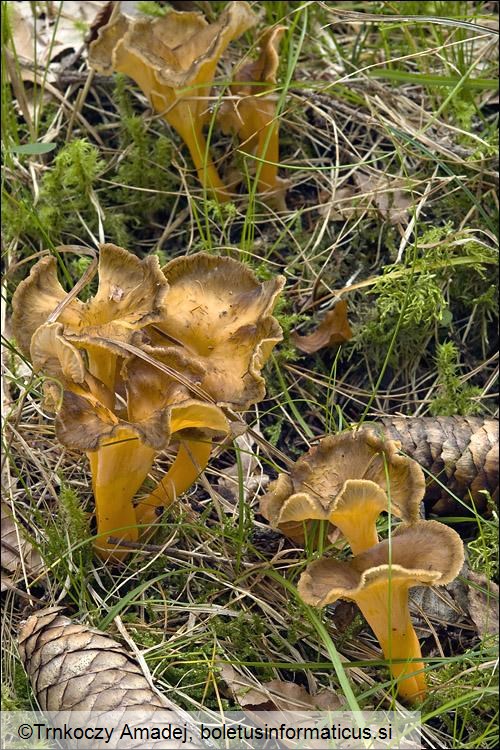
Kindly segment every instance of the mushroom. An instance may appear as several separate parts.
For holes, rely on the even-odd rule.
[[[279,62],[278,48],[286,26],[275,26],[265,31],[260,40],[260,55],[255,62],[240,64],[233,73],[234,82],[230,88],[232,97],[225,100],[219,109],[218,120],[223,132],[237,134],[245,149],[259,160],[256,169],[258,190],[274,203],[279,210],[286,210],[284,195],[289,182],[278,177],[279,149],[279,124],[276,113],[277,97],[274,93]]]
[[[190,486],[209,461],[213,436],[227,435],[230,426],[221,406],[242,409],[262,399],[266,388],[260,372],[275,343],[281,339],[281,329],[271,313],[276,297],[283,285],[282,277],[260,284],[250,270],[237,261],[202,254],[171,262],[162,273],[154,256],[141,261],[121,248],[104,244],[99,257],[99,285],[96,295],[85,303],[66,294],[59,283],[54,259],[43,259],[33,268],[29,278],[20,284],[14,295],[14,332],[21,348],[32,359],[34,368],[61,382],[62,400],[50,388],[58,438],[68,447],[87,452],[91,466],[99,536],[104,537],[98,548],[103,554],[111,550],[107,539],[114,529],[122,540],[135,541],[138,535],[136,523],[149,524],[156,520],[156,507],[165,505]],[[174,435],[179,444],[177,456],[157,491],[133,508],[132,501],[150,469],[156,453],[166,448]],[[126,553],[118,548],[113,555],[119,559]],[[172,295],[168,294],[170,277],[172,281]],[[43,322],[56,316],[57,322]]]
[[[456,532],[436,521],[418,521],[413,524],[401,524],[392,536],[346,562],[330,559],[322,559],[310,564],[299,580],[298,591],[304,602],[316,607],[323,607],[340,599],[354,600],[374,632],[390,665],[391,672],[398,685],[399,695],[411,702],[421,699],[426,695],[427,687],[419,642],[411,622],[408,605],[408,589],[422,585],[443,585],[449,583],[458,575],[464,560],[463,543]]]
[[[91,392],[68,381],[61,368],[63,387],[62,403],[56,417],[56,432],[61,443],[72,449],[86,452],[91,466],[93,492],[95,497],[98,536],[95,546],[100,555],[120,560],[127,555],[127,551],[108,541],[109,536],[128,541],[136,541],[138,537],[137,516],[132,501],[150,470],[157,452],[167,447],[174,433],[201,427],[211,435],[226,435],[229,425],[222,411],[216,406],[191,398],[188,386],[194,386],[200,375],[199,367],[174,349],[145,347],[140,351],[161,366],[162,371],[137,356],[126,360],[122,368],[122,376],[126,391],[126,408],[110,409]],[[39,330],[33,337],[32,351],[38,347]],[[51,363],[51,374],[57,378],[55,359]],[[179,383],[177,373],[182,373],[183,384]],[[85,375],[81,381],[86,384]]]
[[[149,324],[160,321],[166,313],[165,300],[168,284],[161,271],[157,256],[149,256],[141,260],[123,248],[110,244],[102,244],[100,248],[98,269],[99,285],[95,296],[85,303],[75,298],[61,305],[68,296],[58,280],[56,259],[52,256],[41,259],[31,270],[29,277],[20,283],[14,294],[12,303],[13,311],[12,322],[14,335],[21,351],[29,358],[32,335],[49,317],[60,304],[61,308],[56,321],[63,324],[65,337],[72,333],[72,344],[86,350],[88,357],[88,371],[114,394],[118,358],[123,353],[112,342],[132,343],[135,333]],[[115,403],[109,403],[111,409]]]
[[[382,511],[389,512],[410,523],[418,520],[420,503],[425,493],[425,477],[419,465],[414,461],[398,454],[398,443],[381,438],[365,430],[358,430],[324,438],[293,465],[289,475],[281,474],[261,500],[260,512],[270,523],[295,541],[302,542],[304,538],[304,523],[308,532],[313,519],[324,520],[338,527],[349,543],[355,555],[378,543],[376,521]]]
[[[265,382],[261,372],[275,344],[282,340],[282,331],[272,312],[276,299],[284,284],[284,277],[278,277],[261,283],[249,269],[236,260],[200,253],[195,255],[173,260],[162,269],[170,286],[167,298],[168,315],[158,324],[148,327],[153,342],[178,347],[198,363],[203,371],[199,386],[207,396],[220,406],[239,411],[246,410],[265,396]],[[137,506],[138,518],[145,523],[153,519],[155,507],[168,505],[182,492],[186,490],[207,464],[210,454],[210,435],[198,433],[197,439],[190,438],[182,442],[175,462],[157,488]]]
[[[124,73],[133,79],[149,99],[154,110],[177,131],[188,147],[201,183],[221,201],[229,200],[230,196],[222,182],[210,157],[203,130],[210,118],[208,99],[217,64],[229,43],[255,24],[257,19],[247,2],[229,2],[215,23],[209,24],[200,13],[170,10],[167,15],[157,18],[130,18],[122,14],[118,3],[116,3],[109,21],[98,29],[96,39],[89,44],[89,65],[96,71],[108,75],[115,71]]]
[[[149,471],[156,453],[166,447],[173,433],[203,427],[211,434],[227,434],[228,422],[219,407],[192,398],[192,390],[201,379],[204,369],[180,350],[171,348],[131,348],[163,368],[161,385],[150,372],[145,378],[144,369],[126,348],[139,340],[148,324],[161,320],[165,313],[165,294],[169,286],[155,256],[140,260],[121,248],[104,244],[99,256],[99,285],[96,295],[86,303],[68,297],[58,281],[55,258],[45,258],[35,265],[29,277],[18,286],[13,299],[13,329],[20,348],[32,360],[34,369],[60,382],[63,392],[62,398],[51,398],[57,411],[56,430],[61,442],[71,448],[87,452],[91,466],[96,508],[98,533],[103,539],[98,546],[100,553],[107,553],[111,547],[106,540],[111,532],[124,539],[135,542],[138,535],[132,499]],[[58,309],[58,322],[44,323]],[[113,556],[119,559],[124,555],[116,549]],[[116,397],[121,389],[127,399]]]

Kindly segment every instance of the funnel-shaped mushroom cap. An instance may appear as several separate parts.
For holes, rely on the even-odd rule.
[[[100,246],[98,271],[99,275],[99,285],[96,295],[84,303],[74,298],[63,304],[57,321],[63,325],[65,338],[79,348],[85,348],[88,355],[88,371],[114,394],[117,358],[123,353],[115,342],[131,343],[137,331],[149,324],[161,320],[165,312],[165,301],[168,285],[161,271],[157,257],[149,256],[142,260],[122,248],[109,244]],[[29,353],[31,339],[34,333],[67,296],[57,278],[56,262],[54,258],[45,258],[35,265],[28,278],[19,285],[13,297],[13,331],[23,353]],[[112,399],[107,405],[113,409]]]
[[[408,588],[420,585],[442,585],[451,581],[458,575],[464,559],[463,544],[457,533],[436,521],[420,521],[414,524],[399,527],[391,539],[378,544],[347,562],[330,559],[323,559],[310,564],[299,580],[298,590],[305,603],[321,607],[334,602],[340,598],[355,601],[380,642],[384,655],[389,661],[392,674],[398,681],[398,690],[401,696],[412,702],[423,697],[427,689],[424,666],[421,660],[420,646],[410,618],[408,603]]]
[[[283,496],[289,489],[292,483],[281,478],[286,475],[281,475],[271,492],[262,498],[260,509],[262,514],[276,527],[295,540],[302,541],[304,537],[304,522],[309,526],[309,521],[316,520],[327,521],[338,527],[349,543],[354,554],[363,551],[377,543],[376,522],[381,512],[388,509],[387,494],[375,483],[368,480],[347,480],[336,498],[326,498],[313,493],[299,492]]]
[[[123,440],[137,440],[156,451],[164,449],[168,444],[172,433],[188,429],[206,430],[207,437],[227,434],[229,427],[225,416],[217,406],[191,398],[190,386],[195,386],[203,374],[199,366],[177,349],[143,346],[143,354],[150,359],[145,360],[138,356],[129,358],[122,367],[122,375],[127,394],[125,414],[109,408],[93,394],[70,388],[64,392],[61,407],[58,413],[56,424],[58,438],[66,447],[89,452],[97,450],[105,444],[116,442],[118,432]],[[155,360],[162,369],[153,365]]]
[[[172,10],[165,16],[153,18],[137,17],[131,18],[121,13],[119,7],[115,7],[108,23],[100,28],[96,39],[89,45],[89,65],[99,72],[109,76],[115,71],[126,73],[137,82],[160,113],[177,99],[188,96],[204,97],[208,95],[217,63],[230,42],[238,37],[255,24],[257,19],[247,2],[229,2],[217,20],[210,25],[201,14],[194,12],[180,12]],[[207,109],[207,101],[201,101],[195,105],[198,114],[203,114]],[[194,85],[198,88],[194,92],[180,91]]]
[[[62,403],[56,419],[56,434],[61,443],[71,449],[89,452],[96,451],[104,445],[120,441],[139,441],[157,451],[165,447],[168,443],[170,435],[170,409],[165,409],[154,412],[149,419],[133,423],[119,417],[91,394],[83,394],[65,390],[63,394]]]
[[[133,357],[125,362],[122,372],[127,392],[128,416],[131,421],[143,422],[151,419],[155,414],[168,408],[170,414],[169,427],[171,433],[187,430],[196,430],[197,436],[209,438],[228,434],[229,424],[222,410],[214,404],[192,398],[191,390],[196,388],[203,380],[204,370],[201,364],[181,350],[171,347],[160,347],[142,346],[142,356]]]
[[[286,481],[281,475],[261,501],[261,513],[275,526],[296,541],[304,541],[304,523],[311,519],[327,520],[341,529],[356,553],[377,543],[375,523],[379,513],[386,509],[407,522],[417,521],[419,514],[419,506],[425,491],[425,480],[422,470],[416,462],[397,454],[398,445],[391,441],[385,441],[366,431],[357,431],[326,437],[294,464]]]
[[[38,328],[31,338],[30,353],[34,371],[42,371],[45,375],[73,383],[80,384],[84,383],[86,378],[86,369],[82,355],[75,346],[64,337],[64,327],[62,323],[46,323]]]
[[[159,339],[164,343],[166,338],[179,344],[206,370],[201,384],[202,388],[219,403],[243,410],[262,399],[265,393],[265,383],[260,373],[275,344],[283,338],[281,328],[271,313],[277,297],[284,284],[283,276],[260,283],[251,271],[240,262],[227,258],[221,258],[202,253],[174,260],[162,269],[170,286],[167,300],[168,314],[157,328],[165,335]],[[152,330],[152,336],[158,338],[159,333]]]
[[[31,341],[34,332],[45,323],[50,315],[67,296],[57,277],[57,263],[55,257],[51,256],[43,258],[32,267],[29,276],[19,284],[13,296],[12,303],[13,312],[12,319],[13,332],[20,351],[29,358]],[[81,319],[83,304],[78,300],[72,300],[62,311],[58,317],[58,322],[68,325],[74,330],[78,327]]]
[[[246,2],[229,2],[215,23],[209,24],[199,13],[170,11],[166,16],[159,18],[129,18],[121,14],[118,2],[108,23],[99,29],[97,38],[89,46],[89,65],[96,70],[108,75],[115,71],[128,75],[138,84],[158,113],[176,129],[188,146],[201,181],[223,198],[228,197],[208,155],[202,127],[209,118],[208,97],[218,61],[231,41],[239,36],[256,23],[257,17]]]
[[[223,132],[237,134],[243,145],[244,150],[268,162],[260,165],[259,190],[263,192],[272,190],[279,208],[286,208],[284,196],[288,182],[278,177],[277,173],[279,157],[278,123],[276,113],[277,97],[272,91],[276,85],[279,62],[279,44],[287,27],[277,26],[266,30],[260,41],[260,55],[255,62],[239,64],[234,71],[233,78],[237,82],[231,85],[232,98],[223,102],[218,113],[218,119]]]
[[[330,559],[322,559],[310,564],[299,580],[298,591],[305,602],[314,606],[323,607],[336,601],[340,598],[354,600],[376,594],[382,585],[386,589],[390,582],[393,587],[402,586],[406,589],[420,585],[443,585],[449,583],[458,575],[464,560],[463,544],[458,534],[438,521],[419,521],[413,524],[402,525],[395,530],[391,540],[385,540],[370,549],[346,562]]]
[[[157,257],[150,256],[142,260],[122,248],[109,244],[100,246],[99,265],[99,286],[96,295],[85,303],[77,299],[71,299],[58,316],[58,322],[63,324],[65,334],[74,334],[73,341],[91,339],[94,345],[98,344],[97,339],[106,337],[130,342],[134,331],[161,319],[165,309],[165,297],[168,285],[160,269]],[[46,322],[49,316],[67,295],[57,278],[56,258],[44,258],[33,267],[29,276],[18,287],[13,297],[13,331],[20,348],[24,354],[29,355],[31,339],[36,329]]]

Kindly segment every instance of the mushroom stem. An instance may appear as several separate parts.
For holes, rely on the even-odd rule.
[[[271,119],[262,127],[258,133],[258,143],[254,153],[263,160],[257,166],[258,187],[260,192],[264,192],[276,189],[278,182],[279,141],[278,130],[278,123],[273,117],[272,111],[270,114]]]
[[[203,186],[216,197],[219,202],[226,202],[232,199],[220,177],[208,152],[208,148],[201,124],[192,122],[188,119],[187,124],[179,124],[176,128],[188,147],[192,159],[196,169],[198,178]]]
[[[419,642],[411,621],[408,606],[408,587],[396,579],[391,579],[365,592],[357,593],[356,602],[380,643],[384,656],[389,662],[391,673],[396,680],[399,695],[409,701],[414,702],[425,698],[427,686]],[[396,664],[393,660],[402,660]]]
[[[123,560],[131,551],[121,550],[107,541],[109,536],[117,537],[129,541],[137,541],[138,533],[136,515],[132,500],[150,470],[156,451],[140,442],[137,437],[127,429],[121,429],[112,441],[103,445],[96,451],[88,454],[92,472],[92,481],[96,507],[97,529],[97,538],[95,547],[99,555],[105,559]]]
[[[338,521],[332,518],[331,522],[338,527],[348,542],[354,555],[358,555],[376,545],[379,541],[376,525],[376,521],[369,517],[365,518],[361,517],[356,524],[356,519],[349,518]],[[331,515],[335,517],[335,513]]]
[[[187,491],[206,467],[210,457],[213,442],[208,438],[202,441],[185,440],[181,442],[176,458],[166,474],[151,493],[136,506],[136,514],[138,525],[150,525],[155,523],[158,519],[155,508],[162,507],[168,507],[178,496]]]

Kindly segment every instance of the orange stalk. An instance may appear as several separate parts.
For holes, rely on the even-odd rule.
[[[137,524],[142,525],[151,525],[158,521],[157,508],[167,507],[183,493],[187,491],[206,467],[210,457],[213,442],[208,438],[202,441],[186,440],[181,442],[176,458],[168,471],[152,492],[137,505],[136,510]]]
[[[138,535],[136,513],[132,503],[133,498],[150,470],[156,451],[140,442],[135,434],[125,428],[121,428],[113,440],[101,446],[97,451],[87,454],[91,463],[93,489],[96,506],[97,536],[95,547],[100,556],[106,559],[110,558],[121,562],[130,550],[121,549],[115,544],[109,544],[108,537],[114,537],[129,541],[137,541]]]

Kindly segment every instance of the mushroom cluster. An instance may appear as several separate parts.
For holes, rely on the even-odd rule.
[[[326,437],[293,465],[289,474],[281,474],[261,501],[260,512],[277,528],[298,543],[312,537],[312,522],[321,520],[338,529],[350,546],[353,556],[347,561],[324,557],[308,565],[298,584],[298,591],[304,602],[320,608],[343,598],[356,602],[378,639],[397,685],[400,696],[411,702],[422,699],[427,689],[420,645],[411,621],[408,605],[408,592],[411,587],[422,585],[445,585],[458,575],[464,560],[463,544],[457,533],[439,522],[419,520],[419,508],[425,492],[424,472],[415,461],[399,454],[397,443],[379,437],[369,429]],[[388,539],[379,542],[376,521],[383,510],[402,520]]]
[[[124,73],[135,81],[150,101],[152,108],[176,130],[188,147],[200,181],[207,191],[221,202],[231,199],[230,193],[220,177],[211,157],[203,129],[211,124],[210,95],[217,65],[230,43],[256,24],[259,19],[246,1],[228,3],[216,21],[210,24],[201,13],[171,10],[164,16],[153,18],[129,15],[121,10],[120,3],[114,3],[112,9],[102,17],[93,32],[88,55],[89,67],[102,74]],[[278,148],[278,129],[275,98],[271,90],[275,88],[278,63],[277,48],[285,27],[273,27],[264,33],[259,59],[255,63],[237,66],[234,75],[237,82],[230,88],[233,95],[231,103],[221,107],[220,124],[223,130],[237,133],[248,151],[263,161],[257,168],[258,189],[283,208],[285,183],[277,176]]]
[[[218,119],[224,133],[236,133],[243,148],[258,160],[256,168],[258,189],[280,210],[286,209],[284,197],[288,182],[278,176],[279,149],[279,124],[277,116],[277,101],[276,88],[279,59],[278,51],[281,38],[286,30],[285,26],[277,26],[266,30],[260,40],[260,55],[254,63],[244,61],[237,66],[233,73],[234,82],[230,88],[232,96],[221,104],[218,114]]]
[[[127,551],[119,541],[137,541],[140,527],[157,521],[156,508],[167,505],[190,486],[209,461],[212,437],[226,435],[230,428],[225,407],[241,411],[263,398],[266,389],[260,373],[274,346],[281,338],[281,330],[271,311],[284,282],[282,276],[260,283],[249,269],[236,260],[200,254],[174,260],[162,269],[154,255],[141,260],[122,248],[107,243],[99,248],[99,289],[86,303],[65,292],[58,280],[56,258],[46,256],[33,267],[29,277],[18,286],[13,298],[13,330],[21,352],[31,360],[34,370],[45,374],[46,405],[56,412],[56,431],[60,442],[71,449],[86,452],[90,462],[97,521],[96,549],[104,556],[122,560]],[[135,507],[132,501],[151,469],[155,456],[174,440],[178,445],[176,458],[157,488]]]

